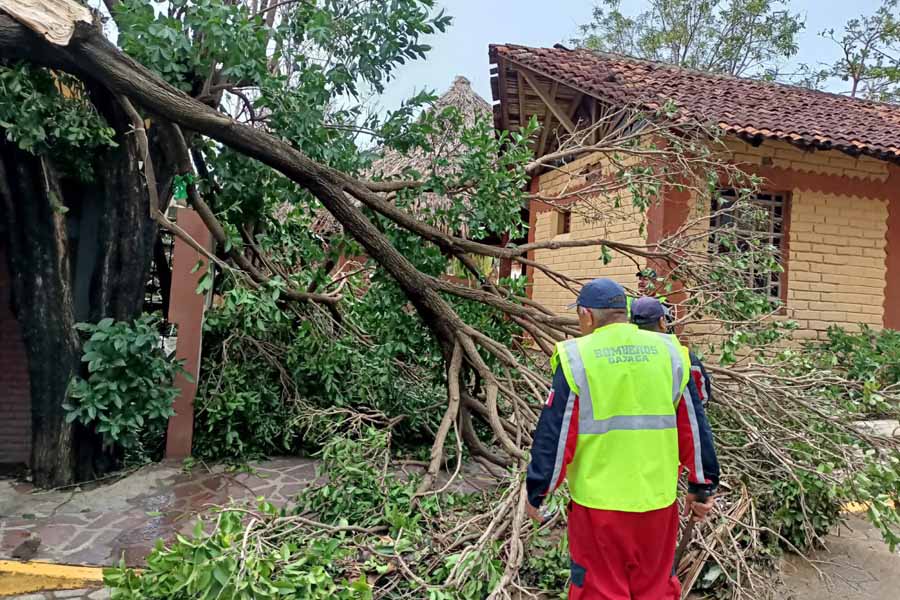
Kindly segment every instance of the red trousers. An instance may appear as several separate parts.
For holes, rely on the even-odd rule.
[[[572,581],[569,592],[569,600],[679,600],[681,589],[677,578],[671,575],[679,523],[678,503],[665,508],[645,513],[634,513],[591,509],[572,502],[569,511],[568,528],[572,574]]]

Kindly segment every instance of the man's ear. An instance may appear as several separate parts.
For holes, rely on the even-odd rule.
[[[664,316],[659,318],[659,328],[662,332],[666,332],[668,328],[666,320]]]

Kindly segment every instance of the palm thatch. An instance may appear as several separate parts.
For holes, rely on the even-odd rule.
[[[446,174],[447,167],[438,166],[440,159],[446,159],[447,164],[453,165],[457,156],[464,151],[464,146],[456,131],[436,133],[429,141],[433,150],[428,153],[417,147],[407,154],[392,148],[385,149],[380,158],[376,159],[365,175],[372,179],[389,179],[400,176],[408,170],[414,170],[424,175],[431,172]],[[449,90],[437,99],[428,112],[439,114],[449,107],[455,108],[459,113],[466,128],[473,127],[478,119],[492,118],[492,106],[472,89],[470,81],[462,76],[457,76]],[[420,216],[447,208],[452,201],[465,201],[432,194],[422,194],[410,209]],[[340,225],[328,211],[322,210],[316,217],[312,225],[313,231],[319,235],[326,236],[340,231]],[[450,224],[445,222],[441,227],[446,230],[452,229],[459,233],[464,233],[465,223]]]

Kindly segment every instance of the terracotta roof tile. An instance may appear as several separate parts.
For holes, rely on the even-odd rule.
[[[565,85],[614,104],[637,105],[647,109],[656,109],[671,100],[680,108],[684,117],[717,124],[728,133],[744,136],[782,139],[799,145],[869,154],[883,159],[900,160],[900,106],[851,98],[846,96],[770,82],[706,73],[657,62],[580,49],[550,48],[534,48],[515,45],[491,45],[490,52],[493,63],[498,57],[556,80]]]

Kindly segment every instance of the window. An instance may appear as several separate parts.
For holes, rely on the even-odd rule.
[[[712,200],[710,226],[713,231],[710,241],[710,250],[719,253],[733,253],[745,251],[750,248],[750,240],[754,239],[772,246],[778,250],[778,260],[782,267],[786,267],[784,252],[784,230],[788,205],[786,195],[779,193],[758,193],[749,198],[749,206],[734,207],[738,197],[734,190],[721,190],[718,197]],[[748,266],[747,275],[747,286],[760,291],[767,291],[770,298],[783,300],[785,296],[785,272],[772,272],[760,265],[755,265],[751,262]],[[734,243],[726,243],[722,236],[715,232],[728,229],[737,234],[733,239]]]
[[[565,234],[571,232],[571,211],[565,210],[558,210],[556,217],[556,235]]]

